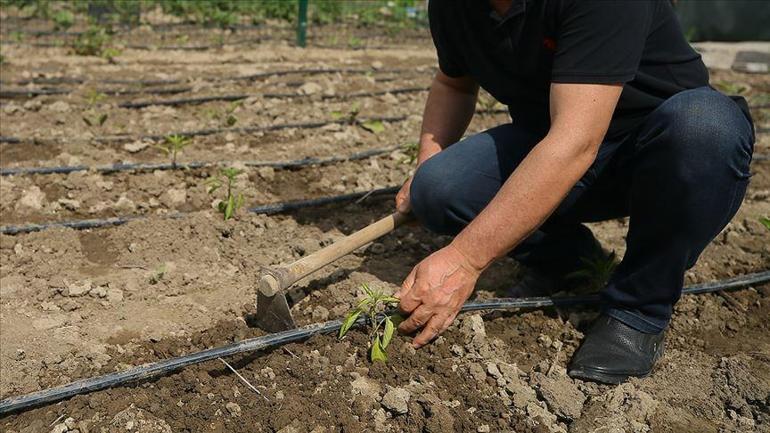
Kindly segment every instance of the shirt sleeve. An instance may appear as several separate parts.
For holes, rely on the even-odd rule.
[[[574,0],[566,1],[557,19],[556,46],[551,76],[552,82],[567,83],[623,83],[633,80],[640,62],[653,15],[653,2],[644,0]]]
[[[438,60],[440,70],[449,77],[459,77],[467,75],[467,71],[463,64],[461,56],[459,55],[457,47],[451,43],[451,39],[447,31],[451,26],[449,22],[449,16],[447,8],[455,7],[452,2],[441,0],[430,0],[428,6],[428,12],[431,35],[436,49]]]

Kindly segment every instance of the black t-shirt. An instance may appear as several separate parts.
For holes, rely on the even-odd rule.
[[[437,51],[440,70],[450,77],[471,76],[495,98],[509,107],[514,123],[544,134],[550,126],[549,93],[551,83],[623,83],[624,87],[607,135],[613,137],[629,132],[650,112],[672,95],[684,90],[708,85],[708,72],[699,55],[686,41],[669,0],[513,0],[510,10],[501,18],[491,7],[488,0],[430,0],[429,15],[431,32]]]

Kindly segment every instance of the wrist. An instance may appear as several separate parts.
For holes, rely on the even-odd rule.
[[[460,255],[464,257],[465,261],[472,270],[478,273],[483,272],[497,258],[483,253],[482,253],[479,248],[474,248],[474,244],[470,242],[460,233],[448,246],[457,251]]]

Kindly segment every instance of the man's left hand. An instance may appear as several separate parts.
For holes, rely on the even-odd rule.
[[[448,328],[454,320],[464,303],[472,293],[478,278],[483,270],[473,266],[462,252],[450,244],[427,257],[414,267],[395,296],[401,299],[399,308],[410,316],[398,326],[400,332],[409,334],[422,328],[422,332],[413,339],[413,346],[418,348],[428,343]]]

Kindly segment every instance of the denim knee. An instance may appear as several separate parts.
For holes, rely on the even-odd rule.
[[[723,175],[730,175],[733,179],[746,180],[749,176],[749,167],[753,150],[753,129],[751,124],[735,102],[728,97],[710,88],[700,88],[682,92],[672,97],[651,113],[643,130],[637,140],[641,150],[655,156],[663,175],[671,175],[684,184],[697,183]]]
[[[441,234],[453,234],[460,230],[458,223],[450,214],[452,208],[456,206],[455,202],[458,198],[453,192],[454,188],[452,184],[456,182],[456,178],[448,173],[447,169],[441,163],[438,155],[423,162],[417,170],[413,178],[410,189],[410,201],[412,212],[422,225],[431,231]]]

